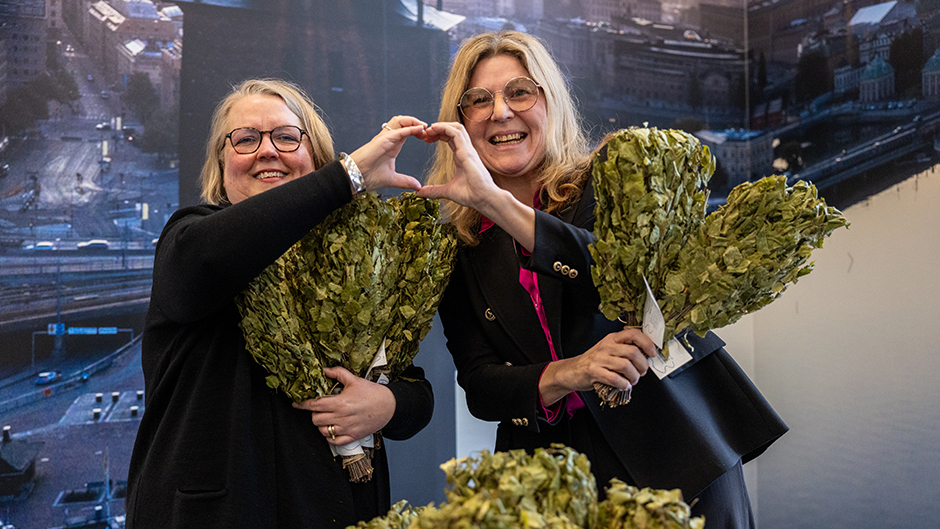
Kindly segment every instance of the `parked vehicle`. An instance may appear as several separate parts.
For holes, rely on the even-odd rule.
[[[38,385],[47,385],[61,380],[61,373],[54,371],[48,371],[46,372],[42,372],[38,374],[34,384]]]
[[[38,241],[38,242],[26,246],[25,249],[28,250],[55,250],[55,243],[51,241]]]
[[[109,247],[109,241],[102,239],[91,239],[91,240],[79,242],[77,245],[77,250],[107,250]]]

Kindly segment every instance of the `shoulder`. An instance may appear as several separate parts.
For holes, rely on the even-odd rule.
[[[174,223],[186,218],[197,217],[204,217],[225,209],[229,205],[220,205],[201,204],[193,206],[182,207],[172,214],[167,224]]]

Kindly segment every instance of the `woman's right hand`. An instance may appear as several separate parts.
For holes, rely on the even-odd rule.
[[[391,187],[416,190],[421,188],[420,182],[412,176],[401,174],[396,171],[396,160],[406,139],[412,136],[424,139],[427,123],[410,116],[396,116],[383,126],[379,133],[369,142],[349,155],[363,174],[364,183],[367,190],[373,190],[384,187]]]
[[[539,382],[539,390],[543,406],[550,406],[572,391],[587,391],[593,389],[595,383],[601,383],[623,390],[635,385],[648,369],[648,359],[658,355],[654,342],[638,329],[628,329],[609,334],[588,350],[576,357],[563,359],[549,363],[543,372]]]

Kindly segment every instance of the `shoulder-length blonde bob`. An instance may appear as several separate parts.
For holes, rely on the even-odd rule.
[[[443,91],[439,122],[464,122],[458,108],[459,97],[467,90],[475,68],[480,61],[498,55],[507,55],[517,58],[529,74],[542,88],[547,107],[547,128],[544,132],[546,144],[546,155],[541,166],[538,179],[547,211],[555,211],[576,200],[586,179],[590,153],[581,118],[577,110],[567,82],[556,62],[538,38],[515,30],[476,35],[464,41],[456,55]],[[482,216],[474,210],[446,200],[444,206],[445,212],[465,243],[475,245],[478,241],[476,229]],[[439,141],[428,179],[428,184],[445,184],[452,178],[455,170],[451,148],[445,143]]]
[[[318,109],[311,99],[302,88],[290,82],[278,79],[248,79],[235,86],[226,98],[221,101],[215,110],[212,118],[204,165],[200,174],[201,198],[209,204],[219,204],[228,201],[224,186],[222,153],[225,145],[225,137],[229,131],[228,117],[234,104],[245,97],[257,95],[268,95],[278,97],[283,100],[289,109],[299,118],[311,144],[311,156],[315,168],[319,168],[334,159],[334,153],[331,136],[327,126],[318,113]]]

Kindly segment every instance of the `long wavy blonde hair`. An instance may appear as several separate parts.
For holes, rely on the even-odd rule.
[[[548,212],[560,209],[579,198],[590,162],[590,154],[586,135],[567,82],[557,64],[537,37],[515,31],[503,31],[476,35],[464,41],[456,55],[443,91],[439,122],[464,122],[458,108],[458,100],[468,88],[476,66],[482,60],[499,55],[506,55],[516,58],[542,89],[547,107],[547,124],[545,132],[546,154],[539,169],[538,182],[542,191],[542,199]],[[450,222],[456,226],[460,239],[471,246],[478,243],[476,229],[482,217],[478,211],[446,200],[442,206]],[[428,184],[443,184],[450,181],[455,171],[452,152],[447,143],[439,142],[436,147],[434,161],[428,176]]]
[[[318,113],[318,108],[302,88],[290,82],[278,79],[248,79],[233,87],[232,91],[219,104],[213,114],[207,143],[205,161],[200,175],[201,199],[210,204],[219,204],[228,201],[224,186],[222,153],[225,145],[225,137],[228,133],[228,118],[232,108],[238,101],[246,97],[258,95],[270,95],[282,99],[290,110],[300,119],[303,127],[311,143],[311,155],[314,167],[318,169],[335,158],[331,135],[327,126]]]

